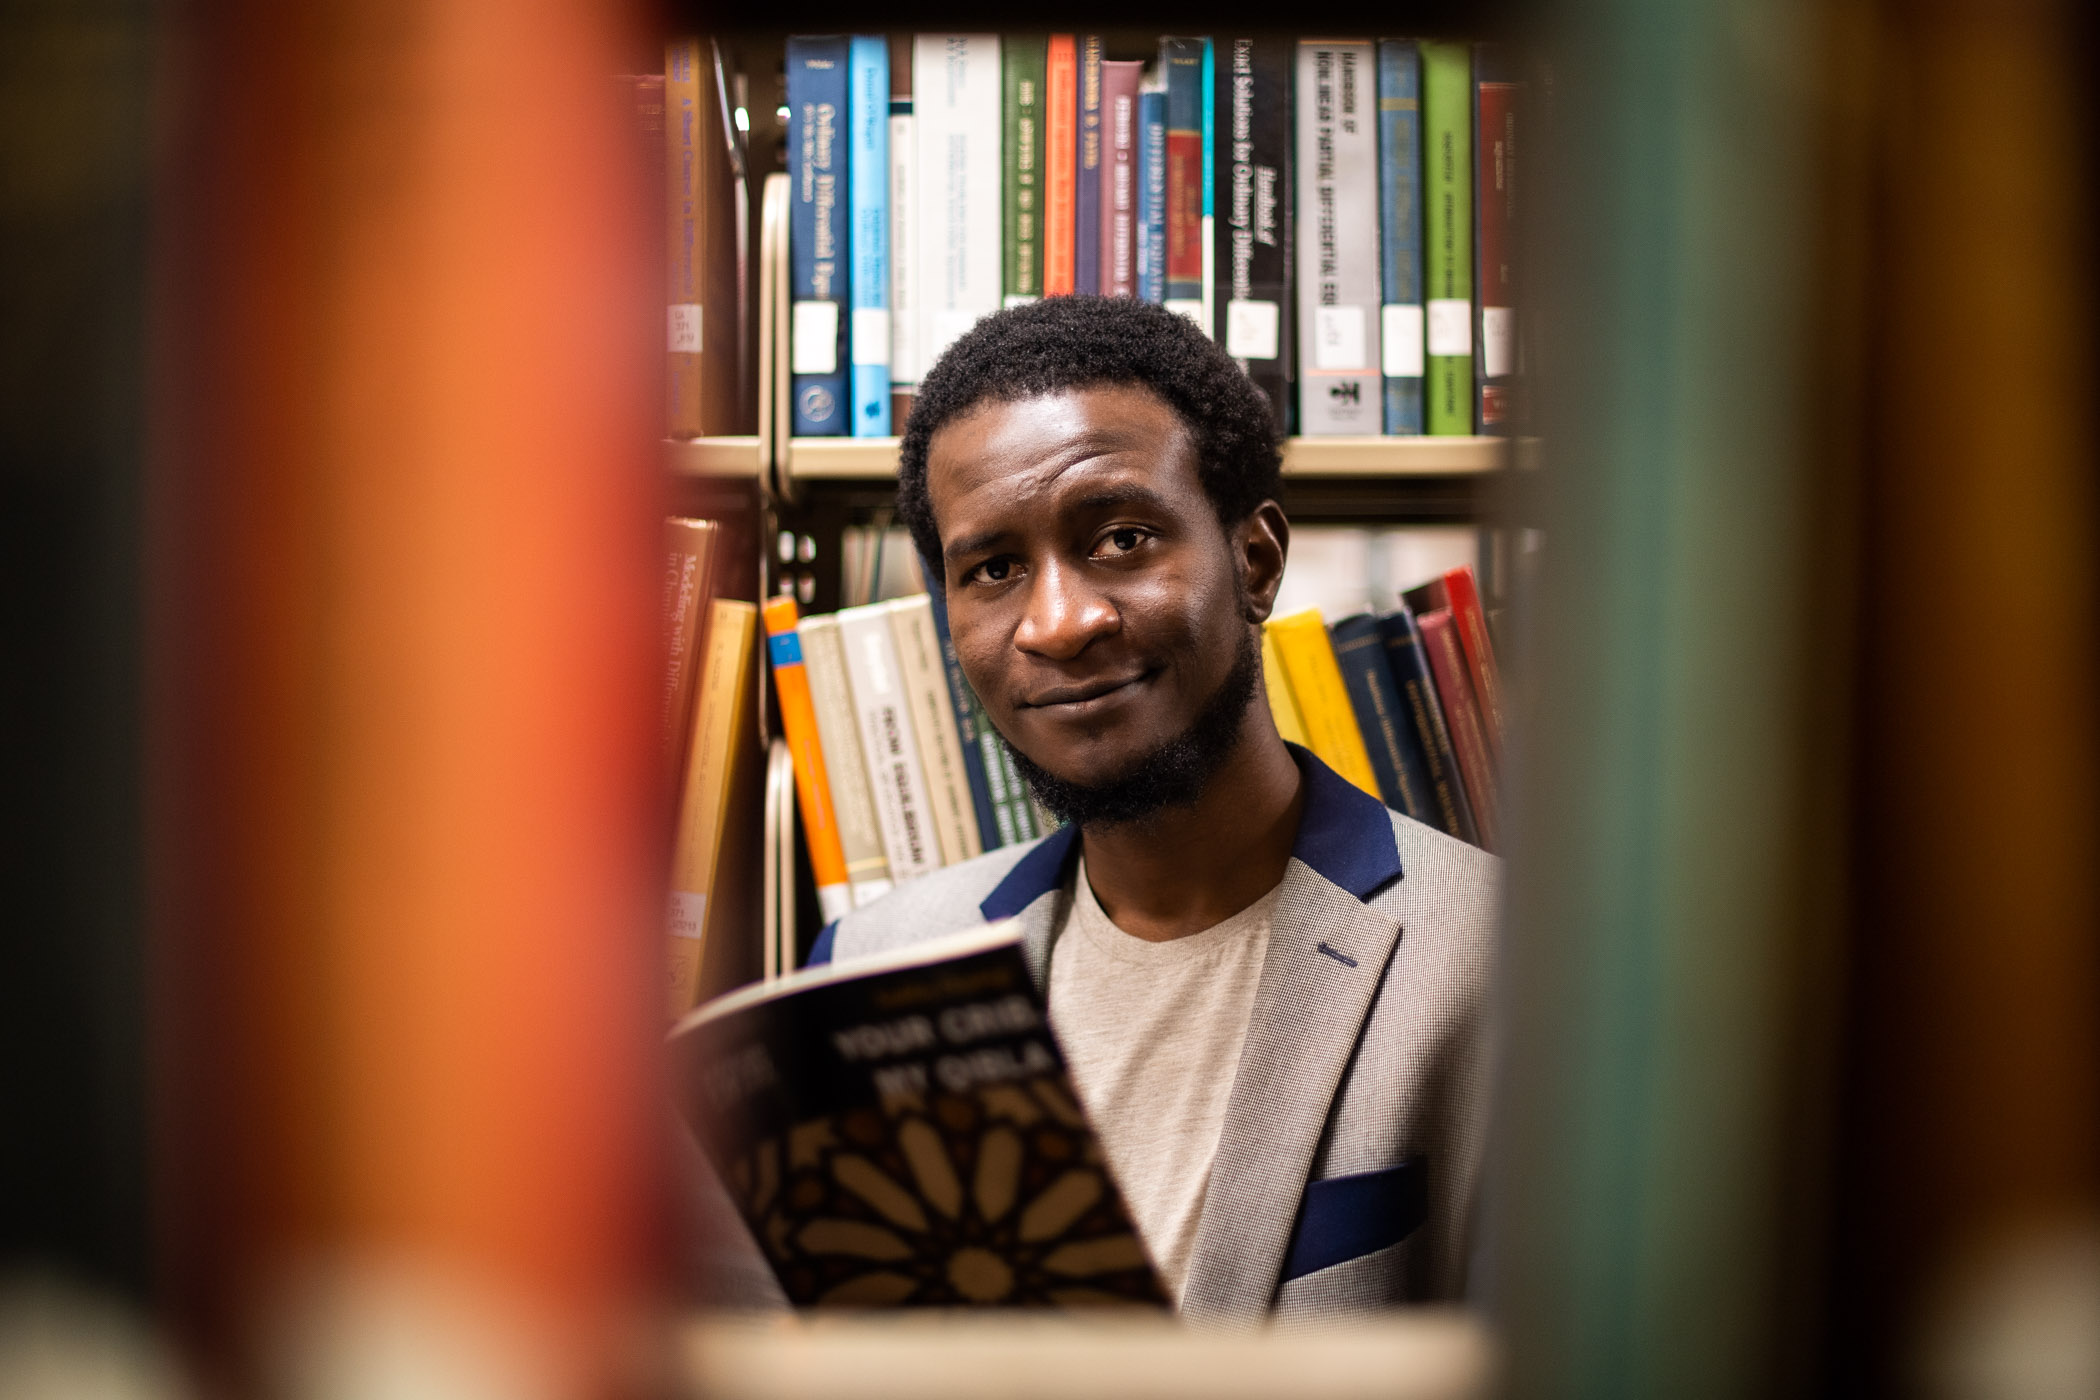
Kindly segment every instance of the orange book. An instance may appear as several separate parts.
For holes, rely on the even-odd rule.
[[[801,654],[798,607],[791,597],[775,597],[764,606],[763,615],[782,726],[793,761],[799,807],[823,918],[829,923],[852,909],[847,866],[832,800],[808,677]]]
[[[1075,37],[1067,33],[1049,37],[1046,60],[1044,249],[1043,294],[1049,296],[1075,292],[1077,66]]]
[[[749,772],[757,760],[754,732],[756,607],[750,602],[717,599],[712,603],[674,843],[669,913],[670,951],[670,1011],[675,1018],[694,1005],[700,994],[703,956],[716,963],[737,950],[713,950],[725,937],[737,901],[718,897],[731,882],[718,879],[723,872],[723,851],[738,816],[736,794],[749,786]]]

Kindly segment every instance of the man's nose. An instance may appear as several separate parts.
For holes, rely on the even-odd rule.
[[[1120,615],[1114,604],[1085,578],[1084,571],[1055,560],[1039,568],[1031,582],[1026,608],[1014,635],[1014,645],[1024,652],[1055,661],[1070,660],[1098,638],[1120,630]]]

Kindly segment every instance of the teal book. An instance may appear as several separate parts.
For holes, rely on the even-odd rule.
[[[1422,284],[1422,164],[1419,57],[1414,41],[1384,38],[1377,48],[1382,315],[1380,339],[1384,390],[1383,427],[1387,434],[1412,435],[1424,432],[1423,374],[1425,353]]]
[[[891,331],[889,297],[890,80],[888,46],[881,36],[854,36],[849,45],[847,122],[849,143],[847,188],[851,212],[849,244],[852,259],[850,340],[853,407],[852,436],[881,437],[891,435]]]

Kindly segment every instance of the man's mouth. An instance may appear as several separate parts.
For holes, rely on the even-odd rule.
[[[1147,680],[1153,673],[1150,669],[1117,676],[1047,688],[1022,699],[1022,708],[1056,710],[1067,714],[1082,712]]]

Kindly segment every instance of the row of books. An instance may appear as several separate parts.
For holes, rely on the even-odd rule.
[[[922,34],[892,42],[876,36],[790,38],[787,45],[794,433],[887,436],[908,390],[957,336],[998,306],[1066,292],[1140,296],[1186,314],[1228,349],[1272,401],[1279,431],[1308,435],[1507,433],[1518,366],[1512,248],[1520,87],[1494,47],[1395,39],[1345,41],[1166,36],[1152,59],[1108,57],[1097,35]]]

